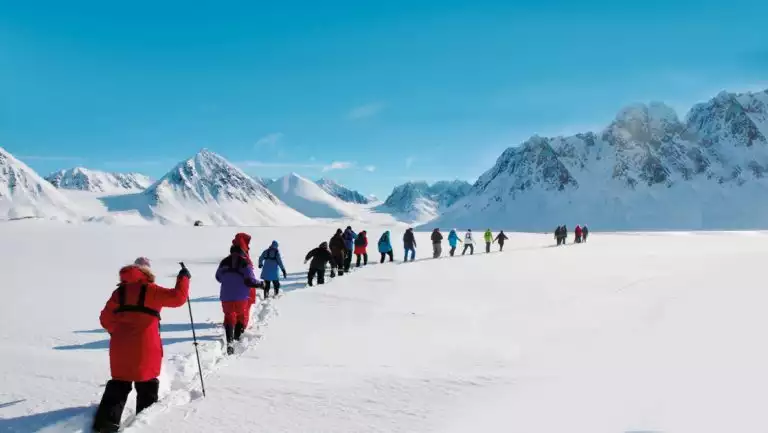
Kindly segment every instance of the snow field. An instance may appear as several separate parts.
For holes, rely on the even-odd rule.
[[[227,432],[266,428],[271,432],[640,432],[683,432],[762,431],[768,428],[768,417],[762,407],[768,391],[768,352],[761,343],[766,324],[761,266],[768,258],[768,233],[593,233],[588,244],[553,248],[551,236],[512,233],[504,253],[478,253],[484,246],[478,242],[475,256],[370,266],[325,286],[304,289],[304,253],[332,235],[334,227],[242,229],[253,234],[254,257],[274,239],[279,240],[289,274],[284,297],[274,300],[261,325],[250,330],[248,348],[235,358],[221,358],[220,304],[213,272],[237,229],[220,228],[66,226],[21,222],[0,226],[3,279],[0,321],[1,372],[0,431],[78,432],[73,422],[97,403],[108,375],[107,336],[98,332],[98,314],[114,286],[118,268],[139,255],[150,256],[161,284],[170,285],[183,259],[193,273],[191,292],[203,357],[208,397],[201,400],[186,308],[164,310],[165,368],[162,376],[165,399],[127,430],[138,432]],[[417,260],[432,256],[428,233],[418,233]],[[371,261],[378,261],[374,245],[383,228],[369,228]],[[400,229],[392,231],[397,260],[401,260]]]

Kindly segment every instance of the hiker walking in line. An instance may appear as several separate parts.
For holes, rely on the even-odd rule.
[[[453,257],[455,253],[457,246],[458,242],[462,242],[459,238],[457,234],[456,229],[452,229],[449,234],[448,239],[449,244],[451,248],[449,254]]]
[[[439,229],[440,228],[435,228],[432,233],[431,238],[433,246],[433,258],[435,259],[439,258],[442,254],[442,244],[443,236]]]
[[[281,270],[284,279],[288,277],[280,254],[277,241],[273,241],[268,249],[264,250],[259,258],[258,265],[261,270],[261,278],[264,282],[264,298],[268,299],[271,286],[274,286],[274,296],[278,296],[280,288],[279,273]]]
[[[367,233],[364,229],[360,234],[357,235],[354,245],[355,245],[354,253],[356,256],[356,266],[358,269],[361,265],[361,258],[365,259],[364,260],[363,266],[368,265],[368,257],[367,250],[368,242],[367,237]]]
[[[408,228],[405,233],[403,239],[405,254],[405,262],[408,262],[408,257],[410,251],[411,254],[411,261],[415,261],[415,254],[416,242],[414,234],[412,228]]]
[[[493,241],[493,237],[492,233],[490,229],[487,229],[484,234],[484,238],[486,245],[486,253],[490,253],[491,247],[491,245]]]
[[[504,234],[503,230],[499,232],[499,233],[495,239],[495,242],[498,242],[500,248],[500,252],[503,251],[504,244],[507,239],[508,241],[508,237]]]
[[[467,229],[469,230],[465,233],[464,242],[463,240],[464,246],[464,248],[461,255],[465,255],[468,249],[470,250],[470,255],[473,255],[474,251],[474,241],[472,231],[471,229]]]
[[[308,276],[308,286],[312,287],[314,278],[317,275],[317,282],[321,285],[325,283],[325,273],[326,265],[330,262],[332,271],[337,265],[329,248],[327,242],[323,242],[316,248],[310,251],[305,257],[305,265],[310,259],[311,261]]]
[[[385,257],[389,255],[389,261],[393,263],[393,249],[391,243],[390,237],[390,233],[391,232],[387,231],[383,233],[378,242],[378,250],[381,256],[380,263],[385,263]]]

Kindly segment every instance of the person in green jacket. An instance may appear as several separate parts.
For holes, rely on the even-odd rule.
[[[491,247],[491,245],[493,241],[493,235],[490,229],[487,229],[485,233],[484,234],[484,238],[486,245],[486,253],[490,253]]]

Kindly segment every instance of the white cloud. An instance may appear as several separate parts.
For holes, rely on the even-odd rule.
[[[325,172],[336,170],[344,170],[352,168],[356,165],[352,162],[340,161],[335,161],[323,167],[322,171]]]
[[[376,167],[372,165],[369,165],[364,167],[364,170],[368,172],[374,172],[376,169]]]
[[[276,145],[283,137],[285,134],[278,132],[274,133],[270,133],[258,139],[255,144],[255,147],[272,146]]]
[[[416,160],[416,158],[412,156],[410,156],[405,159],[405,167],[407,168],[411,168],[411,167]]]
[[[347,118],[351,120],[357,120],[371,117],[375,116],[381,112],[385,108],[384,104],[377,102],[373,102],[375,103],[370,103],[356,107],[349,111]]]
[[[325,166],[323,164],[311,163],[283,162],[272,162],[256,161],[250,160],[252,161],[241,161],[236,163],[236,165],[247,167],[260,168],[302,168],[321,169]]]

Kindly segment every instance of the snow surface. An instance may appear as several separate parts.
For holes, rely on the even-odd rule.
[[[208,396],[201,399],[186,308],[163,310],[164,365],[161,402],[138,417],[127,432],[224,432],[245,431],[296,432],[689,432],[694,433],[766,431],[768,424],[764,403],[768,386],[768,352],[762,343],[768,323],[761,265],[768,260],[768,232],[653,233],[592,233],[588,244],[555,248],[549,235],[511,233],[505,253],[369,266],[322,287],[304,288],[303,256],[310,248],[329,238],[335,226],[249,229],[256,253],[275,239],[279,240],[289,274],[283,297],[260,304],[254,313],[256,324],[234,358],[222,357],[218,287],[212,275],[237,229],[212,227],[107,227],[100,225],[59,225],[36,221],[17,221],[0,225],[3,285],[0,307],[0,376],[0,432],[81,432],[108,379],[107,336],[99,327],[98,314],[114,287],[119,267],[141,254],[151,257],[160,284],[171,285],[182,259],[193,273],[191,290]],[[417,233],[419,259],[430,255],[428,233]],[[400,257],[402,229],[394,228],[396,257]],[[364,227],[375,240],[385,227]]]
[[[152,183],[149,177],[138,173],[121,173],[97,171],[81,167],[70,168],[72,169],[61,170],[53,173],[44,178],[56,187],[62,189],[87,191],[105,193],[121,193],[142,191],[149,187]]]

